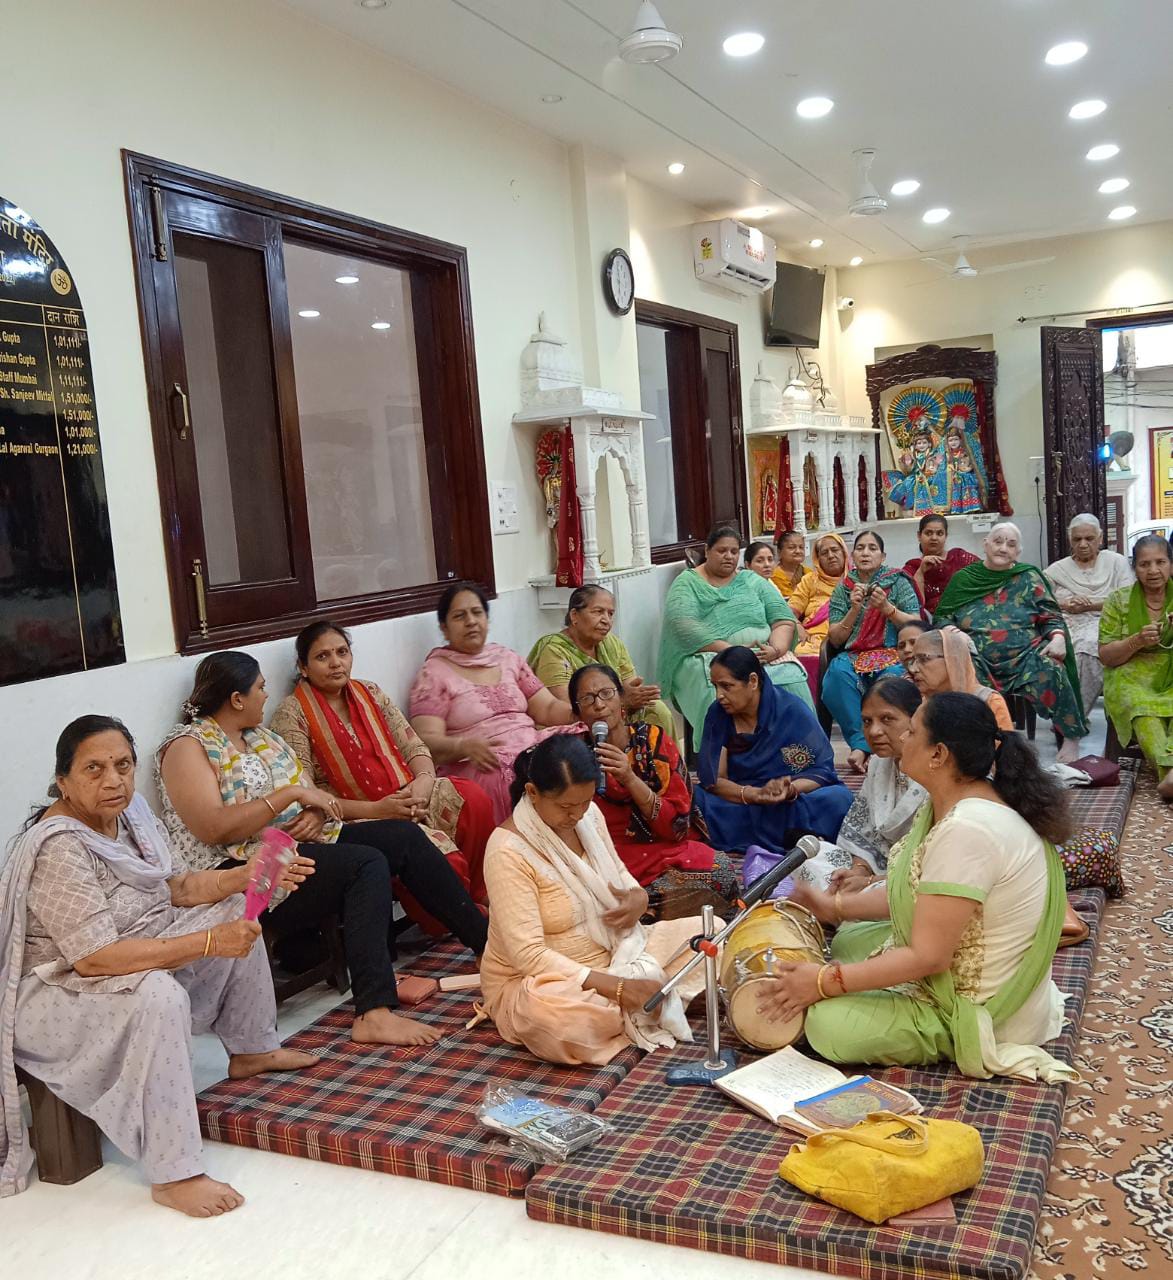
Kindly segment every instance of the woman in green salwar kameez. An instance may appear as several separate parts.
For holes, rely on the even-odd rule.
[[[1017,733],[999,729],[989,708],[972,694],[935,694],[916,711],[901,755],[901,767],[930,797],[890,859],[886,882],[852,893],[828,893],[800,883],[793,896],[826,922],[839,924],[828,964],[784,964],[760,1010],[768,1016],[791,1019],[807,1009],[804,1033],[814,1051],[837,1062],[909,1066],[950,1059],[971,1078],[1005,1075],[1051,1082],[1075,1078],[1075,1073],[1040,1047],[1062,1030],[1063,998],[1051,979],[1051,963],[1060,937],[1066,905],[1064,873],[1053,843],[1071,834],[1066,797],[1060,785],[1040,768],[1034,752]]]
[[[686,569],[673,582],[666,598],[657,675],[665,696],[671,699],[689,722],[698,745],[707,710],[716,699],[708,670],[715,653],[734,645],[743,645],[755,651],[771,683],[802,699],[813,711],[813,704],[804,667],[791,655],[796,633],[796,618],[777,589],[753,571],[738,571],[741,543],[739,532],[729,526],[717,526],[707,538],[705,560],[696,569]]]
[[[1144,754],[1157,770],[1159,795],[1166,801],[1173,800],[1173,624],[1169,621],[1173,613],[1170,544],[1159,535],[1145,535],[1133,547],[1132,562],[1137,581],[1133,586],[1114,591],[1103,604],[1099,633],[1099,656],[1104,668],[1104,701],[1106,713],[1123,747],[1135,738]]]

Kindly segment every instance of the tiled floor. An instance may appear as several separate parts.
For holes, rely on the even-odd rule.
[[[249,1200],[241,1210],[214,1221],[191,1221],[152,1205],[140,1172],[107,1144],[105,1168],[74,1188],[35,1184],[24,1195],[0,1202],[0,1275],[29,1280],[216,1280],[245,1275],[294,1280],[360,1276],[367,1280],[441,1280],[476,1275],[477,1280],[549,1280],[598,1280],[599,1275],[695,1280],[762,1275],[761,1264],[528,1220],[522,1202],[460,1189],[218,1144],[208,1144],[208,1172],[234,1184]],[[279,1029],[288,1036],[332,1006],[337,997],[318,988],[282,1005]],[[200,1037],[195,1050],[196,1084],[200,1090],[223,1076],[224,1055],[214,1037]],[[1054,759],[1053,737],[1040,721],[1036,743],[1044,760]],[[1087,749],[1102,749],[1104,720],[1097,707]],[[769,1271],[778,1280],[817,1274],[779,1266]],[[836,755],[846,755],[840,739]]]

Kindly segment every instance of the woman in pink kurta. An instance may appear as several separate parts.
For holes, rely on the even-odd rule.
[[[468,583],[451,585],[439,601],[437,615],[446,644],[430,651],[412,687],[409,708],[413,728],[430,749],[440,775],[473,779],[492,799],[494,820],[499,823],[510,814],[509,792],[516,755],[550,734],[570,726],[581,732],[569,704],[554,697],[518,654],[503,646],[487,642],[489,610],[487,597],[482,587]]]

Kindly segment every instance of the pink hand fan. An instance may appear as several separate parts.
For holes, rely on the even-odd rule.
[[[268,906],[279,883],[283,870],[290,865],[296,855],[297,844],[287,833],[272,827],[266,827],[261,834],[261,849],[256,858],[245,896],[246,900],[245,919],[254,922]]]

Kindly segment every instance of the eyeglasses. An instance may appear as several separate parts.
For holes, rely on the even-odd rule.
[[[593,704],[605,705],[614,700],[618,695],[618,690],[611,688],[607,688],[594,693],[589,692],[580,694],[578,700],[582,705]]]
[[[911,655],[902,661],[907,670],[913,670],[918,668],[929,662],[936,661],[944,661],[944,655]]]

